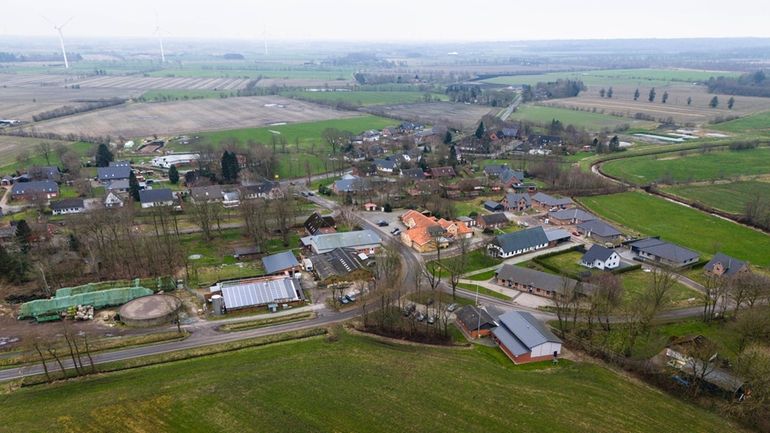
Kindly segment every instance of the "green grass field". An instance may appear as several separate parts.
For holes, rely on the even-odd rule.
[[[762,197],[766,202],[770,202],[770,183],[758,181],[740,181],[736,182],[717,184],[679,185],[666,187],[665,191],[689,200],[693,200],[714,208],[737,214],[744,212],[745,204],[755,197]]]
[[[539,82],[555,81],[559,79],[565,79],[569,78],[582,80],[587,85],[602,85],[606,86],[615,85],[622,85],[631,86],[635,85],[654,86],[664,86],[674,82],[686,82],[705,81],[714,76],[739,76],[741,73],[731,72],[722,72],[695,70],[667,69],[619,69],[617,70],[600,70],[576,72],[561,72],[533,75],[501,76],[482,81],[495,84],[512,85],[528,84],[533,85]]]
[[[341,102],[364,106],[391,104],[402,104],[418,102],[423,102],[426,93],[415,91],[362,91],[340,92],[317,92],[297,91],[295,92],[282,93],[282,96],[298,97],[302,99],[307,99],[315,101],[334,102]],[[437,93],[429,93],[432,100],[438,99],[446,102],[449,99],[445,95]]]
[[[629,125],[636,122],[632,120],[603,114],[552,107],[533,105],[523,105],[508,118],[512,120],[522,120],[542,124],[549,124],[555,119],[560,121],[565,125],[571,124],[576,127],[591,130],[611,129],[623,125]]]
[[[401,345],[343,333],[335,343],[319,338],[243,350],[116,373],[77,381],[19,389],[0,398],[3,404],[2,431],[64,431],[209,432],[213,431],[334,432],[510,432],[513,426],[521,432],[699,432],[743,431],[723,418],[593,364],[563,361],[555,368],[548,363],[515,367],[497,348],[475,347],[470,350]]]
[[[563,253],[547,257],[541,259],[541,261],[551,266],[553,266],[565,272],[577,275],[588,270],[589,269],[580,265],[579,262],[583,255],[583,253],[579,251],[568,251]]]
[[[730,121],[713,125],[711,128],[728,132],[739,133],[753,132],[758,133],[770,133],[770,112],[761,112]]]
[[[697,251],[707,256],[719,251],[737,258],[747,260],[756,266],[770,267],[770,236],[725,220],[707,215],[701,212],[640,192],[628,192],[618,194],[580,198],[579,201],[591,211],[607,219],[618,223],[643,235],[660,235],[663,239]]]
[[[689,181],[713,180],[739,176],[765,174],[770,173],[770,148],[764,147],[755,149],[739,151],[714,151],[706,153],[695,152],[684,156],[674,153],[652,156],[644,156],[619,159],[605,163],[602,168],[606,174],[621,178],[636,184],[646,184],[662,180],[666,180],[682,182]]]
[[[624,290],[623,297],[627,300],[638,300],[640,295],[648,291],[653,284],[653,276],[651,272],[645,272],[641,269],[621,274],[620,276]],[[670,299],[675,307],[692,306],[690,305],[702,304],[701,297],[699,293],[680,283],[676,282],[668,294]]]

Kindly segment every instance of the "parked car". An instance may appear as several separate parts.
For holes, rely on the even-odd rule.
[[[427,318],[427,323],[432,325],[433,324],[435,323],[436,319],[435,315],[429,315]]]
[[[400,228],[397,228],[392,231],[391,232],[392,235],[396,236],[400,234],[401,232]]]
[[[307,196],[314,196],[314,193],[311,191],[310,190],[307,194],[309,195]]]
[[[458,304],[454,303],[452,303],[447,307],[447,311],[452,312],[456,310],[459,306]]]
[[[338,298],[339,302],[343,304],[347,304],[351,302],[350,301],[346,296],[342,296]]]
[[[415,316],[415,319],[419,322],[421,322],[425,320],[426,318],[425,314],[424,314],[421,312],[417,312]]]
[[[349,294],[345,296],[349,301],[350,302],[355,302],[356,299],[355,294]]]
[[[389,223],[387,221],[381,220],[377,222],[377,225],[380,227],[385,227],[389,225]]]
[[[407,317],[413,313],[416,309],[416,305],[414,304],[408,304],[404,309],[403,313],[405,317]]]

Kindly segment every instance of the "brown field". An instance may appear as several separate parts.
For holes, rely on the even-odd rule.
[[[272,96],[268,97],[248,97],[183,101],[163,103],[132,103],[76,115],[64,117],[34,124],[35,131],[56,133],[62,135],[72,134],[94,136],[108,135],[129,137],[146,136],[154,134],[171,134],[265,126],[282,122],[291,123],[355,117],[361,114],[354,112],[341,111],[305,102]]]
[[[78,106],[89,100],[107,99],[116,97],[125,98],[139,95],[142,91],[123,89],[75,89],[62,86],[14,87],[0,87],[0,118],[14,119],[26,121],[32,121],[33,115],[64,106]]]
[[[238,78],[209,78],[187,77],[155,77],[133,76],[100,76],[81,79],[73,82],[83,88],[135,89],[139,90],[162,89],[169,89],[216,90],[220,91],[227,90],[236,90],[244,88],[250,79]]]
[[[264,88],[273,86],[282,87],[319,88],[351,88],[356,86],[358,84],[353,80],[328,80],[316,79],[294,78],[262,78],[256,85]]]
[[[486,114],[491,113],[496,113],[501,109],[481,106],[477,105],[443,102],[429,103],[406,104],[383,106],[379,106],[366,110],[372,113],[389,117],[401,118],[431,124],[445,124],[456,125],[464,129],[471,128]]]
[[[548,101],[546,105],[568,108],[578,108],[588,110],[596,108],[596,112],[615,115],[620,115],[631,118],[637,113],[653,116],[656,120],[671,117],[677,122],[686,123],[704,124],[718,117],[741,116],[760,111],[770,110],[770,98],[735,96],[735,105],[733,110],[727,110],[727,102],[730,95],[717,95],[720,103],[718,109],[713,109],[708,106],[709,102],[714,95],[707,92],[704,86],[681,84],[662,87],[656,87],[656,101],[650,104],[647,100],[650,87],[640,87],[640,97],[638,101],[632,100],[636,86],[613,86],[614,95],[612,99],[602,98],[597,94],[602,86],[588,86],[587,91],[581,93],[578,97]],[[669,99],[665,105],[660,102],[662,95],[666,90],[669,94]],[[688,97],[692,97],[692,104],[688,107],[687,102]]]

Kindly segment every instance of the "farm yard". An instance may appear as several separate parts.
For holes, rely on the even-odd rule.
[[[299,341],[253,348],[55,384],[18,389],[3,397],[5,418],[2,425],[9,431],[80,431],[83,427],[95,431],[125,430],[127,424],[135,431],[422,431],[509,432],[512,425],[533,427],[534,431],[565,432],[631,432],[694,431],[703,432],[744,431],[726,419],[591,363],[574,363],[563,359],[556,367],[548,363],[514,366],[498,349],[478,346],[465,350],[399,344],[363,336],[350,335],[340,330],[334,340],[317,337]],[[46,417],[40,417],[40,407],[46,407]]]
[[[627,192],[618,194],[579,198],[580,203],[591,211],[602,217],[615,222],[638,234],[648,236],[660,236],[664,239],[697,251],[708,257],[719,251],[737,258],[747,260],[756,266],[770,268],[770,236],[760,232],[651,195],[639,192]]]
[[[98,136],[112,136],[135,137],[156,134],[160,135],[240,128],[282,123],[304,122],[361,116],[359,113],[340,111],[300,101],[271,96],[272,97],[250,97],[219,99],[211,99],[158,103],[134,103],[56,119],[38,123],[34,125],[35,130],[63,135],[72,134]]]
[[[758,197],[766,202],[770,202],[770,182],[750,180],[727,183],[718,183],[683,185],[676,185],[664,188],[665,192],[673,194],[688,200],[696,201],[713,208],[740,215],[744,212],[746,203]]]
[[[438,102],[436,103],[427,103],[405,104],[378,106],[370,108],[366,110],[373,114],[421,122],[429,124],[444,124],[455,125],[464,129],[472,128],[481,117],[492,112],[497,114],[498,109],[478,105],[444,102]]]
[[[663,181],[670,182],[688,182],[727,179],[739,176],[750,176],[770,174],[770,148],[762,147],[760,148],[736,151],[732,150],[712,151],[705,153],[695,151],[688,153],[684,156],[680,153],[624,158],[608,162],[602,165],[602,171],[606,174],[620,178],[632,183],[640,185]]]

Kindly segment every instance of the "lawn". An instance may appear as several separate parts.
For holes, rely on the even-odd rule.
[[[494,277],[495,277],[497,270],[488,270],[490,271],[485,271],[480,273],[465,277],[466,278],[475,281],[485,281],[489,280]]]
[[[624,292],[623,296],[626,301],[638,299],[640,295],[649,290],[653,283],[653,277],[651,272],[645,272],[642,270],[634,270],[636,271],[627,272],[620,275]],[[676,282],[669,293],[669,298],[675,307],[691,306],[701,304],[701,294],[678,282]]]
[[[492,297],[511,302],[512,298],[497,291],[486,288],[477,284],[459,283],[457,287],[473,292],[477,292],[481,295],[491,296]]]
[[[611,129],[626,124],[632,123],[634,121],[618,117],[603,114],[559,108],[535,105],[523,105],[508,118],[508,119],[529,121],[540,124],[549,124],[555,119],[566,125],[570,124],[576,127],[591,130]]]
[[[665,191],[689,200],[693,200],[714,208],[737,214],[741,214],[745,209],[745,204],[755,197],[761,197],[766,202],[770,202],[770,183],[757,181],[740,181],[736,182],[715,184],[681,185],[666,187]]]
[[[621,178],[636,184],[646,184],[663,180],[678,182],[711,180],[723,179],[735,176],[757,175],[770,173],[770,148],[765,147],[756,149],[737,151],[713,151],[705,153],[695,152],[683,156],[678,153],[617,159],[603,164],[602,169],[606,174]]]
[[[619,194],[580,198],[579,201],[591,211],[607,219],[618,223],[632,230],[645,235],[660,235],[664,239],[698,251],[706,255],[711,255],[718,251],[748,261],[757,266],[770,267],[770,236],[725,220],[640,192],[628,192]]]
[[[558,269],[559,269],[568,274],[580,275],[583,272],[588,271],[588,268],[581,266],[579,262],[583,255],[583,253],[578,251],[568,251],[563,253],[539,259],[543,262]]]
[[[379,105],[404,104],[418,102],[424,102],[424,98],[427,93],[416,91],[375,91],[323,92],[296,91],[280,94],[284,96],[297,97],[301,99],[329,102],[340,102],[364,106]],[[435,93],[428,93],[432,100],[438,99],[442,101],[448,100],[446,95]]]
[[[395,344],[343,333],[334,343],[322,338],[242,350],[56,384],[19,389],[2,396],[4,417],[1,426],[7,431],[149,431],[165,432],[256,431],[289,432],[325,431],[348,432],[424,432],[510,432],[512,427],[521,432],[640,432],[687,431],[710,432],[741,431],[739,427],[712,413],[684,402],[594,364],[562,361],[556,368],[547,363],[515,367],[497,348],[481,347],[465,350]]]

